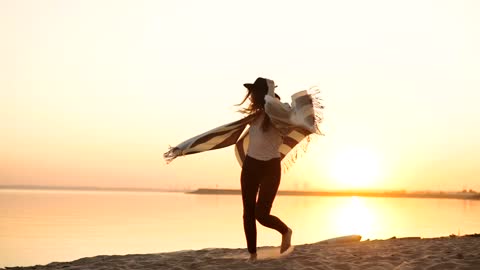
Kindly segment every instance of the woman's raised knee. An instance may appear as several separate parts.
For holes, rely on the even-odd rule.
[[[255,210],[255,216],[256,220],[260,222],[261,224],[265,223],[265,222],[269,215],[269,211],[263,207],[259,207],[258,204]]]

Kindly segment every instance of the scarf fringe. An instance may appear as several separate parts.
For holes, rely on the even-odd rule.
[[[320,126],[320,125],[323,121],[324,118],[323,113],[324,108],[325,108],[323,104],[323,100],[320,95],[321,95],[321,91],[316,87],[311,87],[307,92],[311,97],[313,109],[314,111],[314,129],[316,134],[324,136],[325,134],[321,131]]]
[[[307,136],[300,142],[282,159],[281,165],[282,169],[282,172],[285,173],[295,164],[297,160],[305,155],[311,142],[314,137],[314,134],[311,134]]]
[[[169,146],[169,150],[163,154],[164,159],[166,162],[166,164],[168,164],[173,161],[177,157],[182,155],[182,151],[178,148],[177,147],[173,147]]]

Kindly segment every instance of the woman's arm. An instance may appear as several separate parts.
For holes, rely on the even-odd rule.
[[[265,98],[266,103],[265,104],[265,112],[269,117],[272,123],[283,135],[287,134],[291,131],[294,126],[291,122],[291,118],[292,110],[289,104],[285,103],[281,103],[279,99],[269,96],[271,95],[266,95]]]
[[[291,106],[287,103],[281,103],[279,99],[275,95],[275,84],[273,80],[267,79],[268,92],[265,98],[265,111],[272,121],[277,122],[283,123],[288,125],[290,117],[291,111]]]
[[[275,95],[275,84],[273,80],[267,79],[268,92],[265,98],[265,112],[270,118],[274,126],[279,129],[282,134],[286,134],[291,131],[291,129],[293,126],[290,121],[292,110],[288,103],[281,103],[279,99]]]
[[[269,117],[273,120],[279,121],[288,124],[290,121],[290,116],[292,112],[292,110],[289,104],[285,103],[281,103],[279,99],[268,95],[266,95],[265,98],[265,111]]]
[[[266,96],[266,100],[271,99],[270,101],[266,101],[265,108],[265,112],[269,117],[274,127],[278,129],[282,135],[286,135],[286,134],[290,133],[295,126],[290,121],[291,110],[289,105],[285,103],[275,102],[279,100],[277,99]]]

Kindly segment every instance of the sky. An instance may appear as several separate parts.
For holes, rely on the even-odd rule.
[[[246,93],[242,83],[252,82],[259,76],[273,79],[278,86],[276,92],[288,103],[293,93],[315,86],[321,90],[325,106],[323,129],[324,135],[313,138],[308,150],[282,178],[281,189],[312,189],[447,190],[480,189],[480,106],[476,105],[480,97],[480,16],[480,2],[451,0],[359,1],[107,1],[103,0],[67,1],[4,0],[0,2],[0,176],[0,185],[40,185],[163,188],[169,189],[220,188],[239,188],[240,167],[236,162],[233,147],[179,158],[167,165],[162,156],[168,148],[196,135],[242,117],[237,106]]]

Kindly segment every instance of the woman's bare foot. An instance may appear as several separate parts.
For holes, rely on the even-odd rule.
[[[286,233],[282,235],[282,240],[281,244],[280,253],[283,253],[288,250],[291,245],[292,229],[291,231],[290,227]]]
[[[250,262],[255,262],[257,259],[257,254],[255,253],[250,253],[250,258],[247,260]]]

